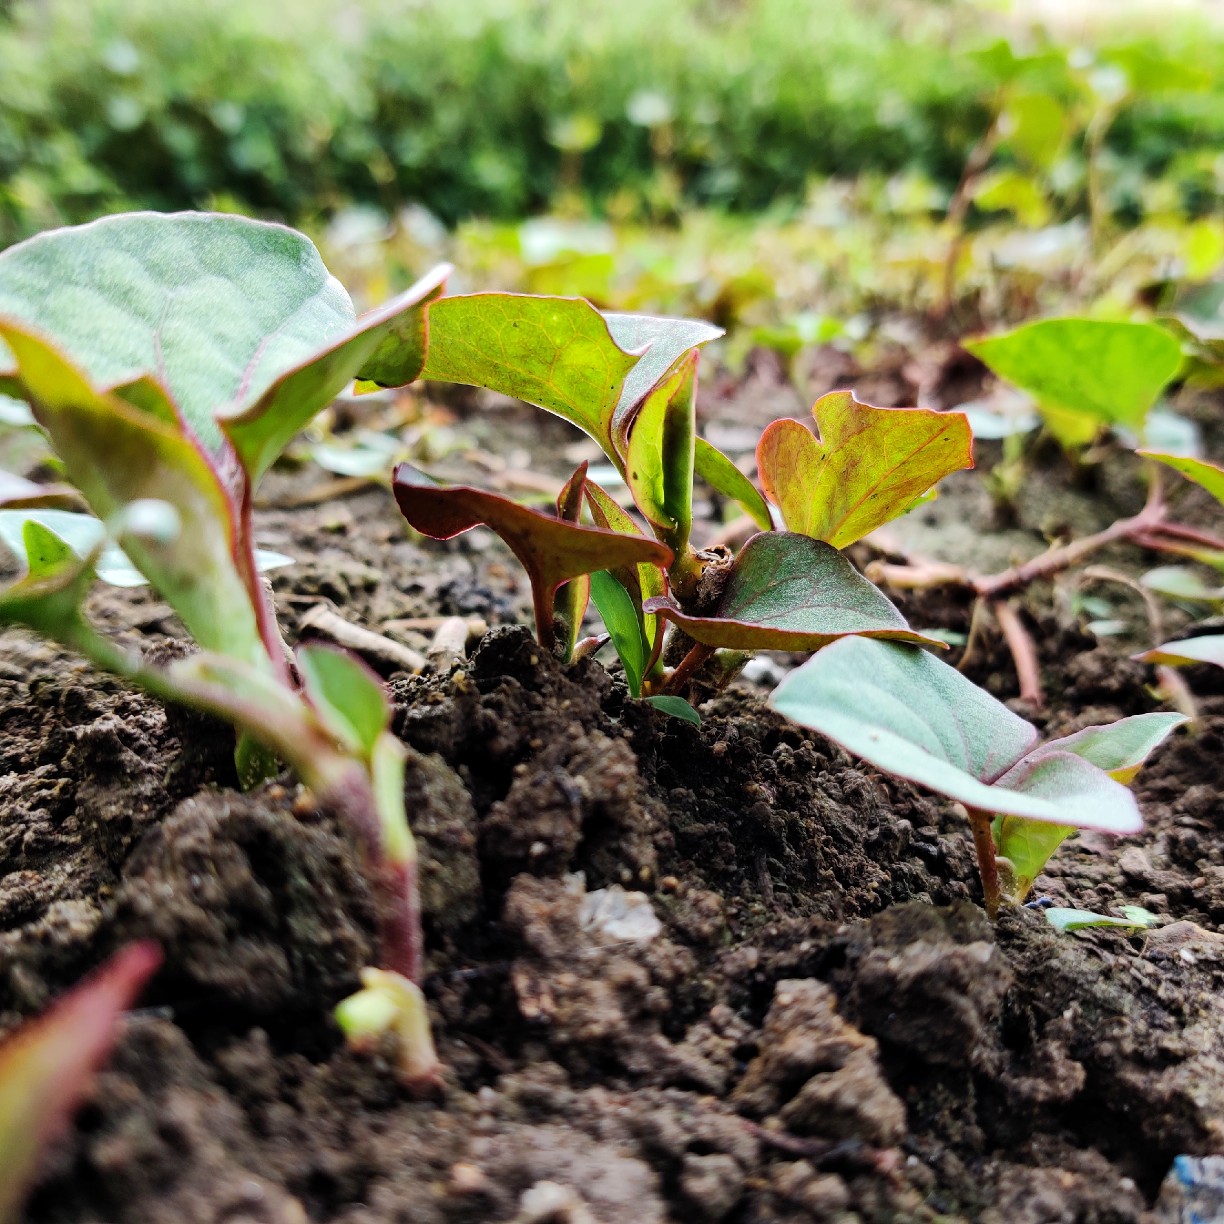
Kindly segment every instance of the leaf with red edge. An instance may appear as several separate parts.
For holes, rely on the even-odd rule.
[[[122,950],[90,978],[59,1000],[46,1015],[32,1022],[0,1046],[0,1221],[13,1221],[35,1172],[43,1148],[65,1129],[94,1072],[105,1059],[115,1039],[119,1020],[161,962],[161,952],[153,943],[137,943]]]
[[[395,469],[392,487],[402,514],[415,529],[435,539],[448,539],[483,523],[497,533],[522,563],[531,581],[539,641],[550,648],[554,640],[553,609],[555,592],[562,583],[599,570],[648,563],[666,567],[673,559],[671,550],[651,539],[568,522],[519,504],[503,496],[466,485],[442,486],[406,462]]]
[[[696,642],[718,649],[815,651],[840,637],[865,636],[937,646],[941,644],[912,631],[901,613],[831,545],[791,532],[768,532],[755,535],[736,558],[714,614],[696,617],[685,612],[670,595],[647,599],[644,608],[678,625]]]
[[[973,467],[971,430],[966,415],[921,409],[877,408],[859,402],[850,391],[834,391],[818,399],[813,408],[818,437],[796,420],[775,420],[763,433],[757,448],[758,471],[767,496],[778,505],[787,529],[844,548],[910,508],[920,497],[952,471]]]

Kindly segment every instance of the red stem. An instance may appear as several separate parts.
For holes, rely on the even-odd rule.
[[[993,834],[989,815],[977,809],[969,808],[968,812],[983,890],[984,907],[989,918],[993,921],[997,916],[1001,898],[1001,893]]]

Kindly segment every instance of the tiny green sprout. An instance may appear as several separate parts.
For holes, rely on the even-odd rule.
[[[41,1152],[67,1125],[92,1076],[115,1042],[123,1012],[130,1007],[162,960],[160,950],[152,943],[137,943],[122,949],[92,976],[55,1003],[45,1015],[29,1023],[0,1046],[0,1224],[17,1224],[19,1209],[35,1175]]]
[[[370,1050],[387,1034],[392,1035],[396,1042],[397,1072],[404,1083],[417,1089],[437,1081],[438,1061],[434,1049],[425,999],[419,987],[397,973],[367,967],[361,972],[362,989],[341,1002],[335,1009],[335,1017],[350,1047],[361,1052]]]
[[[359,834],[380,891],[384,967],[419,981],[423,955],[414,850],[404,808],[401,751],[388,730],[390,712],[378,683],[354,661],[308,648],[292,669],[260,571],[269,562],[254,546],[252,508],[256,483],[297,433],[355,379],[381,386],[401,386],[418,378],[425,363],[427,308],[440,293],[448,270],[441,266],[391,302],[360,317],[307,238],[285,227],[227,215],[135,213],[45,233],[0,253],[0,386],[24,401],[94,518],[46,519],[54,511],[29,505],[30,490],[3,482],[26,518],[7,523],[7,535],[27,573],[0,593],[0,623],[27,624],[163,699],[191,705],[230,721],[240,732],[235,759],[244,785],[273,773],[278,756]],[[133,569],[170,604],[202,651],[161,668],[121,650],[86,620],[83,604],[98,566],[114,581],[131,582]]]
[[[1141,906],[1128,905],[1121,907],[1122,917],[1113,917],[1086,910],[1062,907],[1051,907],[1043,911],[1046,921],[1061,933],[1098,928],[1108,928],[1132,931],[1149,929],[1159,923],[1159,917]]]
[[[1136,802],[1126,786],[1147,756],[1186,717],[1168,712],[1139,715],[1039,745],[1037,729],[926,650],[858,637],[835,642],[788,676],[770,697],[771,706],[879,768],[961,802],[968,810],[988,914],[995,916],[1001,900],[1000,861],[1013,896],[1021,901],[1058,845],[1077,829],[1093,829],[1117,835],[1137,833],[1143,825]]]
[[[1176,376],[1182,364],[1182,347],[1175,337],[1158,324],[1061,317],[1029,323],[1008,332],[966,341],[963,346],[999,376],[1031,395],[1051,432],[1066,448],[1080,447],[1092,441],[1104,426],[1119,425],[1140,432],[1161,391]]]

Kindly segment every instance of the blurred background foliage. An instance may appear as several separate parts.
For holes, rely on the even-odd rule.
[[[1173,19],[1162,10],[1145,29],[1118,20],[1086,38],[1054,38],[1007,17],[968,0],[452,0],[299,0],[292,7],[239,0],[0,0],[0,245],[50,225],[133,206],[233,208],[316,227],[354,203],[393,217],[408,204],[451,227],[470,218],[515,219],[543,212],[667,223],[694,206],[753,213],[805,207],[816,183],[865,176],[907,184],[917,210],[959,210],[966,221],[1001,211],[1030,228],[1077,215],[1128,223],[1173,207],[1190,219],[1211,215],[1224,195],[1224,37],[1190,8]]]

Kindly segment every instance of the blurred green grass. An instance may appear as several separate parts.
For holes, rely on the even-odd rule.
[[[354,202],[393,216],[407,203],[421,207],[450,227],[468,218],[517,219],[547,210],[670,223],[695,206],[750,213],[800,207],[814,182],[858,176],[906,176],[929,185],[933,211],[947,204],[968,158],[999,110],[998,58],[974,54],[997,34],[998,17],[965,0],[617,0],[463,0],[302,0],[289,6],[220,0],[184,5],[130,0],[0,0],[0,245],[44,227],[132,207],[228,207],[315,226]],[[1094,110],[1094,68],[1117,69],[1118,58],[1097,61],[1110,43],[1145,49],[1158,65],[1183,65],[1189,76],[1180,84],[1149,72],[1108,127],[1101,151],[1114,188],[1108,207],[1124,219],[1142,214],[1145,182],[1165,175],[1187,216],[1217,209],[1224,180],[1224,39],[1189,13],[1142,33],[1105,31],[1094,46],[1052,45],[1055,70],[1039,83],[1072,117],[1066,156],[1042,170],[1042,193],[1064,214],[1085,209],[1084,136]],[[1014,186],[1002,206],[1019,210]],[[1039,50],[1045,43],[1010,26]]]

